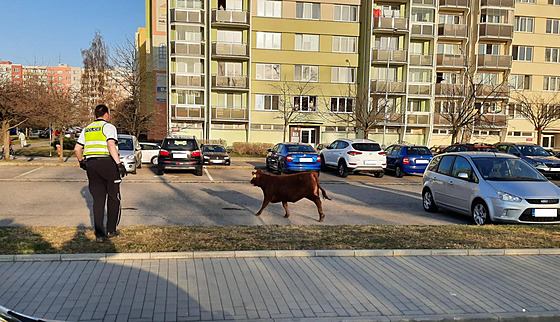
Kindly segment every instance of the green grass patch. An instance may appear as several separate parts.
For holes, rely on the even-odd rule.
[[[122,227],[120,236],[102,244],[96,244],[92,228],[53,227],[0,227],[0,254],[31,254],[115,252],[119,253],[150,252],[209,251],[269,250],[360,249],[485,249],[508,248],[553,248],[560,247],[560,226],[492,225],[484,226],[449,225],[445,226],[238,226],[216,227],[170,226],[144,226]]]
[[[33,156],[38,157],[58,157],[56,150],[50,146],[37,146],[33,147],[27,147],[16,150],[14,153],[17,156],[22,156],[29,157]],[[64,157],[73,156],[75,152],[72,150],[63,150]]]

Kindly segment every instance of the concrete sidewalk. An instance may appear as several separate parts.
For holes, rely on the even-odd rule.
[[[560,321],[560,249],[527,250],[506,250],[449,251],[441,250],[323,251],[293,251],[101,254],[0,257],[0,305],[37,317],[74,321],[208,321],[224,320],[259,321],[541,321]]]

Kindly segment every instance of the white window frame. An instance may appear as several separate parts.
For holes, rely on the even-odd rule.
[[[282,48],[281,44],[282,40],[282,33],[270,32],[257,32],[256,35],[257,40],[256,44],[256,48],[261,49],[277,50],[281,50]]]
[[[294,81],[313,82],[318,82],[319,70],[319,66],[315,65],[295,65],[294,68]]]
[[[320,39],[319,35],[309,34],[296,34],[295,37],[295,41],[294,50],[299,51],[309,51],[318,52],[320,47],[319,48],[319,43]]]
[[[560,63],[560,48],[553,48],[547,47],[545,50],[545,62],[556,63]]]
[[[354,84],[356,80],[356,68],[352,67],[332,67],[331,70],[331,83],[335,83]]]
[[[296,19],[315,20],[320,20],[321,13],[320,12],[321,10],[320,3],[300,2],[296,2]]]
[[[282,1],[268,0],[258,0],[257,3],[257,16],[264,17],[281,18],[282,16]]]
[[[533,33],[534,31],[534,17],[515,16],[514,29],[515,32],[522,32]]]
[[[330,112],[335,113],[352,113],[354,109],[355,99],[351,97],[331,97]],[[350,101],[350,109],[348,109],[348,104]],[[333,104],[335,108],[333,110]]]
[[[545,30],[546,34],[560,34],[560,20],[558,19],[547,19],[546,22],[546,28]]]
[[[333,46],[332,50],[333,52],[344,53],[356,53],[357,49],[357,37],[335,36],[333,36]]]
[[[280,80],[281,70],[281,65],[279,64],[261,64],[257,63],[256,66],[256,79],[259,80],[273,80],[278,81]],[[267,77],[268,74],[272,75],[272,77],[268,78]]]
[[[543,91],[558,92],[560,92],[560,77],[558,76],[544,76],[543,83]]]
[[[560,0],[548,0],[548,4],[550,5],[554,5],[556,6],[560,5]]]
[[[316,112],[317,110],[317,96],[311,95],[304,95],[302,96],[294,96],[293,99],[294,105],[294,109],[295,109],[301,112]],[[303,102],[307,100],[307,105],[306,109],[303,109]],[[314,102],[310,108],[309,104],[312,100]]]
[[[533,57],[533,47],[531,46],[520,46],[514,45],[516,46],[512,46],[512,57],[513,61],[520,61],[531,62]]]
[[[336,5],[335,3],[334,8],[334,21],[349,22],[357,22],[358,20],[358,6],[348,5]]]
[[[532,84],[532,79],[531,75],[510,75],[510,85],[513,89],[518,90],[531,90]]]
[[[280,95],[274,94],[255,94],[255,110],[262,111],[279,111],[280,103]],[[276,102],[277,106],[274,106],[274,102]],[[276,97],[276,100],[274,100],[274,97]],[[267,107],[268,104],[268,109]]]

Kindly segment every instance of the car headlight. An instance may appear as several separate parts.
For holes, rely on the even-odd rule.
[[[135,158],[135,156],[133,155],[129,155],[125,158],[129,160],[134,160]]]
[[[522,200],[522,198],[516,196],[502,191],[497,191],[497,193],[500,199],[504,201],[513,202],[521,202]]]
[[[224,159],[231,159],[229,158],[231,157],[228,156],[224,157]]]

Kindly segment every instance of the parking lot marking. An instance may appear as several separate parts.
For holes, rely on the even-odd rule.
[[[206,174],[210,180],[210,181],[214,181],[213,177],[212,177],[207,169],[208,168],[204,168],[204,170]]]
[[[40,167],[35,169],[34,169],[19,175],[13,178],[16,178],[24,176],[38,170],[43,168],[43,166]]]

